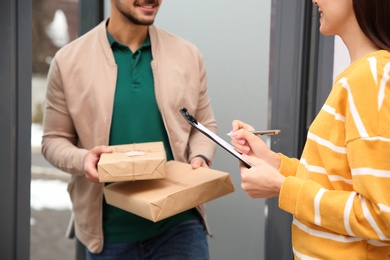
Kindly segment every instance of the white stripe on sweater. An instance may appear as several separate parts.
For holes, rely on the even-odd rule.
[[[345,122],[345,117],[342,115],[338,113],[336,113],[334,108],[329,106],[330,105],[324,104],[322,108],[322,110],[323,110],[328,113],[334,116],[335,118],[335,119],[340,121]]]
[[[314,201],[314,212],[315,216],[314,223],[315,224],[319,226],[321,226],[321,217],[320,206],[321,200],[323,196],[326,191],[324,188],[321,188],[316,195]]]
[[[378,204],[377,205],[381,211],[386,213],[390,213],[390,206],[388,206],[380,203]]]
[[[293,251],[296,256],[300,259],[305,260],[319,260],[318,258],[314,258],[303,254],[299,252],[293,247]]]
[[[377,141],[390,142],[390,139],[388,138],[387,138],[380,136],[374,136],[370,137],[362,138],[362,140],[369,141]]]
[[[349,243],[362,241],[363,239],[355,237],[345,236],[326,232],[322,231],[315,230],[308,227],[299,221],[295,218],[294,217],[293,223],[296,227],[312,236],[315,236],[321,238],[328,239],[344,243]]]
[[[375,240],[368,240],[367,243],[374,246],[381,247],[389,247],[390,245],[390,244],[383,243],[379,241]]]
[[[345,154],[346,154],[346,148],[344,147],[337,146],[332,143],[329,141],[315,135],[310,132],[309,131],[307,138],[312,140],[319,144],[328,148],[338,153]]]
[[[390,239],[385,236],[375,221],[369,210],[367,205],[366,200],[363,196],[359,195],[360,199],[361,199],[361,203],[364,215],[367,220],[373,229],[374,229],[378,236],[380,240],[383,240],[390,241]]]
[[[350,222],[349,219],[350,213],[353,207],[354,199],[357,194],[356,192],[351,192],[350,196],[349,196],[344,209],[344,225],[347,232],[349,236],[355,236],[355,235],[352,230],[350,226]]]
[[[384,72],[380,85],[380,87],[378,95],[378,111],[381,109],[383,102],[385,98],[385,94],[386,86],[390,79],[390,63],[387,63],[385,67],[384,68]]]
[[[370,69],[372,74],[372,76],[376,84],[378,84],[378,81],[377,76],[378,78],[377,69],[377,61],[375,57],[370,57],[367,59],[370,65]]]
[[[348,179],[338,175],[328,175],[329,180],[332,182],[341,181],[348,184],[352,185],[353,183],[352,179]]]
[[[356,126],[361,137],[368,137],[368,134],[365,128],[358,112],[351,93],[350,87],[348,83],[346,78],[343,78],[338,81],[343,85],[343,87],[347,89],[348,93],[348,99],[350,106],[350,110]]]
[[[305,158],[301,158],[300,161],[300,163],[304,165],[305,167],[309,172],[313,172],[321,174],[326,174],[326,171],[324,167],[310,165],[308,164],[306,159]]]
[[[307,171],[310,172],[318,174],[327,175],[328,179],[332,182],[341,181],[346,183],[350,185],[354,184],[353,183],[352,179],[348,179],[341,176],[337,175],[328,174],[325,168],[323,167],[310,165],[308,164],[306,159],[305,158],[301,158],[300,161],[300,163],[304,165]]]
[[[351,169],[351,172],[353,176],[358,176],[367,175],[376,177],[389,178],[390,178],[390,171],[384,170],[379,170],[370,168],[366,167],[368,168],[355,168]]]

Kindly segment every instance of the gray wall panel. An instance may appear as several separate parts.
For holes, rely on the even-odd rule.
[[[3,37],[0,43],[0,80],[1,84],[0,93],[0,142],[1,146],[0,153],[0,167],[2,171],[0,175],[0,182],[3,186],[0,190],[0,206],[2,210],[0,223],[1,237],[0,249],[2,259],[29,259],[30,223],[30,184],[31,146],[30,142],[31,122],[31,1],[25,0],[3,0],[0,4],[0,31]]]
[[[280,128],[282,132],[278,139],[272,142],[272,149],[283,153],[288,156],[299,158],[302,149],[306,140],[306,133],[308,127],[321,107],[331,87],[333,62],[333,37],[324,37],[319,35],[319,21],[318,12],[310,2],[295,0],[286,1],[278,0],[272,0],[272,22],[270,80],[270,102],[271,106],[270,119],[272,128]],[[291,240],[291,226],[292,216],[278,208],[278,199],[267,199],[266,207],[268,213],[266,220],[265,259],[293,259]]]

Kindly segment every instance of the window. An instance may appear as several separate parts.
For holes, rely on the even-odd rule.
[[[31,180],[31,220],[30,259],[41,259],[73,259],[75,254],[75,240],[66,239],[65,235],[71,214],[69,197],[66,190],[69,175],[61,172],[50,165],[42,156],[40,152],[40,147],[42,132],[42,124],[46,87],[46,78],[52,58],[58,50],[78,36],[78,0],[32,0],[32,7],[32,125]]]

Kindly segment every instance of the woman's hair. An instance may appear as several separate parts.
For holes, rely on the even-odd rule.
[[[363,32],[369,39],[381,49],[390,51],[390,0],[353,0],[353,7],[357,21]]]

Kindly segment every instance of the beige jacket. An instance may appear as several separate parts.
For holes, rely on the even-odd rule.
[[[102,184],[92,184],[84,176],[83,159],[88,150],[98,145],[108,145],[116,82],[117,69],[113,54],[106,35],[106,20],[86,34],[61,49],[52,60],[48,76],[47,91],[47,100],[44,119],[44,130],[42,144],[42,152],[46,159],[56,167],[72,175],[68,188],[73,207],[75,231],[78,239],[87,246],[90,251],[96,253],[101,251],[103,246],[102,215]],[[215,152],[215,144],[202,134],[191,127],[180,114],[179,109],[185,107],[204,125],[216,133],[216,125],[207,91],[206,75],[204,62],[197,48],[192,44],[186,41],[155,27],[151,25],[149,32],[152,48],[153,60],[151,64],[154,77],[156,99],[167,131],[175,160],[185,162],[197,154],[202,154],[211,159]],[[203,205],[197,208],[205,220],[205,213]]]

